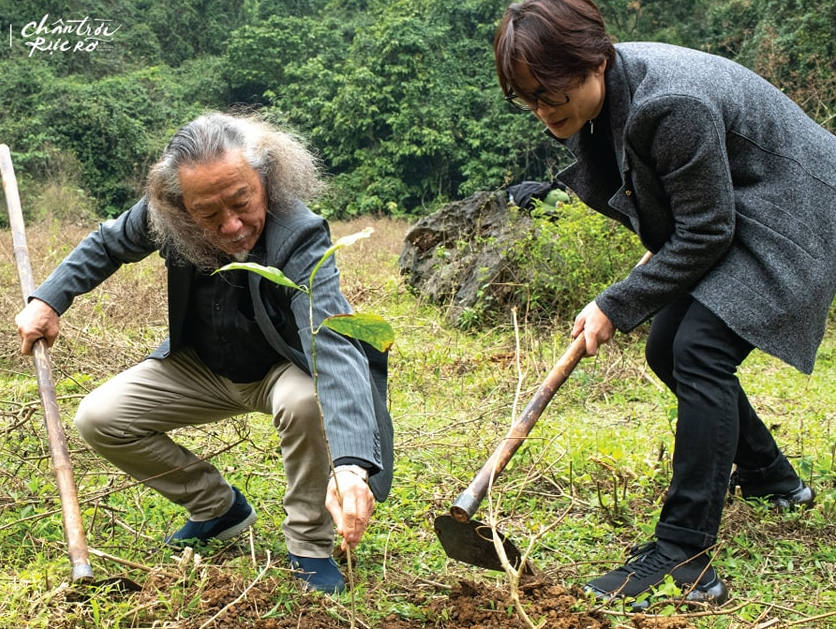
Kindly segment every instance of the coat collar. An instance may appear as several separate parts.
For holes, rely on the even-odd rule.
[[[616,159],[621,172],[625,171],[624,140],[623,135],[632,98],[632,92],[621,53],[616,50],[616,61],[606,70],[605,79],[607,108]],[[593,126],[585,125],[580,132],[566,139],[557,138],[546,128],[545,133],[568,148],[575,158],[575,162],[559,173],[558,177],[566,183],[591,181],[602,175],[595,167],[595,161],[592,157],[592,141]]]
[[[625,217],[632,219],[634,212],[632,207],[623,207],[622,196],[610,194],[614,187],[623,187],[629,180],[628,174],[629,168],[625,155],[624,140],[624,132],[632,100],[632,90],[622,55],[616,50],[616,60],[605,72],[606,100],[612,141],[617,167],[622,179],[616,182],[609,180],[605,172],[599,165],[599,161],[593,148],[593,138],[594,128],[587,124],[576,134],[566,139],[559,139],[546,129],[545,133],[568,148],[575,158],[574,162],[558,174],[557,178],[563,182],[579,196],[587,205],[604,214],[624,222]]]

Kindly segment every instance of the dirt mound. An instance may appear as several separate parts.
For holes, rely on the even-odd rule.
[[[201,592],[199,597],[199,612],[189,619],[164,626],[179,629],[344,629],[351,625],[350,602],[347,596],[335,599],[317,594],[300,594],[297,607],[275,609],[275,591],[287,576],[277,575],[248,584],[230,571],[211,567],[210,585]],[[377,627],[388,629],[525,629],[526,625],[516,612],[507,591],[487,584],[462,579],[443,595],[437,593],[415,592],[406,595],[412,616],[423,616],[420,620],[392,614],[373,623],[357,617],[354,625],[362,629]],[[521,585],[521,600],[532,621],[547,629],[606,629],[614,626],[612,620],[599,610],[584,611],[583,595],[574,588],[567,588],[541,575]],[[135,595],[138,608],[153,607],[161,591],[184,586],[164,574],[150,577],[141,592]],[[682,618],[663,618],[631,614],[628,625],[640,629],[689,629],[692,625]]]

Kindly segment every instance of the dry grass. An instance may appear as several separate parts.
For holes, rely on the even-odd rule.
[[[337,261],[341,271],[341,285],[350,303],[360,310],[376,311],[376,306],[382,299],[391,299],[393,288],[398,289],[397,285],[393,285],[393,270],[397,269],[397,262],[403,246],[404,237],[411,224],[406,221],[392,218],[377,218],[373,219],[361,217],[332,225],[332,238],[336,239],[362,231],[366,227],[371,226],[374,230],[370,238],[357,240],[352,246],[340,249],[337,254]]]
[[[164,264],[158,256],[152,255],[142,262],[125,267],[118,275],[105,281],[101,288],[78,298],[62,319],[61,343],[56,344],[51,354],[54,370],[61,376],[70,378],[82,372],[96,381],[106,378],[134,363],[152,350],[167,334],[167,313]],[[84,225],[46,221],[30,226],[26,235],[32,273],[36,285],[40,283],[75,245],[95,228],[94,221]],[[30,369],[31,361],[19,355],[19,342],[16,330],[11,323],[23,304],[20,284],[16,275],[11,233],[5,230],[0,237],[0,250],[3,262],[0,275],[10,290],[4,291],[0,305],[0,317],[11,324],[0,328],[4,368],[25,372]]]

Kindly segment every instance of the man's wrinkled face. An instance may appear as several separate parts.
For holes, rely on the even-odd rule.
[[[180,167],[178,174],[182,191],[183,202],[187,211],[198,226],[204,230],[204,235],[210,243],[222,251],[238,259],[245,259],[258,240],[265,225],[267,206],[266,191],[257,173],[245,160],[240,151],[227,154],[216,161],[204,164]]]

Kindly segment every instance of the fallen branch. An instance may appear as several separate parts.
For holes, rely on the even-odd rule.
[[[804,624],[805,626],[807,623],[816,622],[822,620],[826,618],[831,618],[836,616],[836,611],[826,612],[826,613],[811,617],[803,618],[799,620],[784,623],[784,626],[787,627]]]
[[[235,442],[230,444],[203,457],[201,457],[196,461],[142,481],[134,481],[100,493],[95,493],[89,497],[85,497],[79,496],[79,505],[83,505],[92,504],[107,496],[127,490],[137,486],[143,485],[147,480],[151,480],[172,473],[177,472],[204,461],[212,458],[235,447],[247,439],[243,438]],[[59,508],[27,516],[0,526],[0,533],[4,530],[28,521],[50,517],[61,513],[61,509]]]
[[[91,554],[103,559],[109,560],[122,565],[132,568],[142,570],[149,573],[155,572],[167,577],[177,578],[177,574],[161,571],[157,568],[151,567],[122,558],[94,548],[87,548]]]

